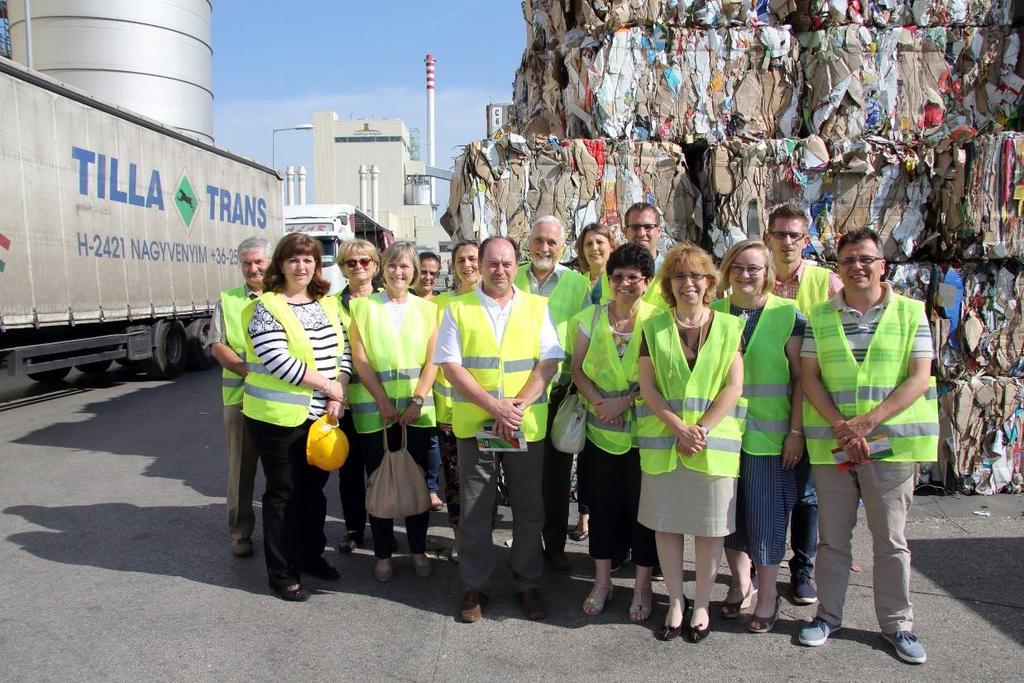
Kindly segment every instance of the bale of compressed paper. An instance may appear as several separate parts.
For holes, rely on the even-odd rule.
[[[654,139],[686,143],[698,139],[717,141],[736,134],[760,137],[786,137],[797,133],[800,126],[798,103],[802,82],[797,43],[788,27],[666,28],[660,26],[623,28],[594,37],[578,33],[545,50],[527,50],[514,82],[515,119],[519,132],[549,134],[561,137],[595,137],[642,140]]]
[[[800,29],[817,29],[848,24],[858,24],[877,27],[917,26],[922,27],[963,26],[1011,26],[1020,15],[1021,9],[1019,0],[885,0],[881,1],[849,0],[797,0],[798,9],[792,18]]]
[[[561,140],[539,136],[529,139],[513,134],[498,139],[469,143],[455,163],[448,208],[440,222],[454,238],[482,239],[495,234],[506,235],[524,245],[533,220],[543,215],[556,215],[567,225],[570,241],[589,223],[599,221],[619,232],[625,209],[635,202],[646,201],[660,208],[672,239],[698,240],[703,232],[703,212],[700,192],[688,174],[686,158],[681,146],[662,142],[613,142],[601,140]]]
[[[821,259],[835,259],[835,244],[842,234],[867,225],[877,230],[882,238],[886,256],[893,261],[904,261],[912,257],[925,230],[924,213],[931,190],[931,177],[913,148],[878,138],[843,141],[829,145],[818,136],[801,139],[764,140],[748,141],[733,138],[711,148],[705,160],[705,193],[713,215],[707,236],[716,256],[723,256],[728,247],[739,240],[763,236],[770,210],[788,201],[802,206],[810,217],[811,245]]]
[[[1002,258],[1024,259],[1024,133],[1010,133],[973,136],[972,131],[966,131],[936,148],[934,164],[935,172],[929,222],[934,225],[943,246],[940,252],[951,258],[977,259]]]
[[[953,471],[962,492],[983,494],[1006,493],[1020,493],[1022,488],[1021,457],[1024,446],[1024,381],[1015,378],[978,376],[970,379],[941,383],[940,388],[940,431],[939,464]]]
[[[1019,59],[1022,30],[1002,27],[970,28],[923,28],[905,27],[883,29],[851,25],[799,34],[800,56],[806,85],[802,97],[805,131],[833,139],[879,134],[896,141],[938,142],[963,125],[994,131],[1017,128],[1020,124],[1018,106],[1024,86],[1024,60]]]

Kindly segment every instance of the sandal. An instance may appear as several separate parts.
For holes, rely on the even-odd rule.
[[[607,601],[611,596],[613,588],[612,584],[603,585],[595,583],[589,595],[582,605],[582,611],[586,614],[593,616],[599,615],[603,610]]]
[[[634,589],[632,603],[629,610],[629,620],[634,623],[638,623],[643,622],[650,618],[652,611],[652,590],[640,590]]]
[[[758,589],[751,587],[751,589],[739,602],[723,601],[719,611],[721,617],[727,619],[734,619],[738,618],[742,611],[749,606],[753,599],[757,595]]]
[[[780,613],[781,603],[781,595],[777,595],[774,612],[771,617],[760,617],[755,613],[747,624],[747,630],[751,633],[767,633],[773,630]]]

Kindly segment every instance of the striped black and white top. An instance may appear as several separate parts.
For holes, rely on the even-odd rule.
[[[266,370],[283,381],[299,386],[308,365],[288,352],[286,334],[283,326],[265,307],[262,302],[256,302],[248,330],[257,356]],[[352,370],[350,349],[347,337],[343,341],[343,353],[340,358],[336,355],[338,342],[337,336],[329,320],[320,305],[316,301],[304,304],[288,304],[306,332],[312,345],[317,372],[330,379],[335,379],[342,373],[351,376]],[[313,398],[308,415],[309,419],[317,419],[326,412],[326,396],[318,390],[314,390]]]

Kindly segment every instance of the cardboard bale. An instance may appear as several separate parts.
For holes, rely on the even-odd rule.
[[[962,492],[990,495],[997,493],[1020,493],[1022,489],[1021,461],[1024,431],[1024,381],[1013,378],[998,378],[978,376],[970,379],[945,382],[940,385],[940,425],[939,464],[953,471]]]
[[[941,245],[940,254],[950,258],[976,259],[1007,258],[1024,260],[1024,133],[1010,133],[973,136],[969,131],[948,140],[935,149],[933,192],[928,221],[935,226],[936,238]]]
[[[980,28],[923,28],[905,27],[883,29],[851,25],[799,34],[801,60],[806,86],[803,96],[804,130],[833,140],[868,135],[881,135],[896,141],[938,143],[963,126],[998,131],[1019,126],[1018,103],[1024,90],[1024,61],[1019,58],[1022,30],[1002,27]]]
[[[644,140],[652,139],[686,143],[694,140],[719,141],[733,134],[760,137],[786,137],[797,133],[800,125],[798,103],[802,83],[797,44],[787,27],[727,28],[701,29],[652,27],[621,28],[597,38],[580,35],[541,52],[527,50],[515,82],[516,121],[520,132],[553,134],[557,136]]]
[[[931,190],[931,180],[913,148],[880,138],[849,140],[830,145],[816,135],[802,139],[762,140],[729,140],[710,149],[705,162],[708,198],[714,215],[707,236],[716,256],[721,257],[734,242],[763,235],[771,209],[790,201],[803,207],[810,219],[811,249],[822,259],[835,259],[835,244],[842,234],[867,225],[879,231],[887,258],[895,262],[911,259],[925,227],[924,214]]]
[[[832,26],[854,24],[885,28],[904,26],[935,27],[948,26],[1011,26],[1020,13],[1021,0],[797,0],[798,9],[794,16],[794,21],[799,20],[799,30],[812,29],[816,30]]]
[[[514,133],[501,138],[470,143],[456,162],[448,209],[441,223],[454,239],[482,239],[495,234],[506,235],[524,246],[533,220],[544,215],[556,215],[566,224],[570,242],[588,224],[599,220],[621,236],[622,217],[627,207],[640,200],[650,202],[661,209],[671,240],[698,240],[703,230],[703,210],[699,191],[689,177],[683,150],[676,144],[660,142],[608,142],[601,140],[537,138],[527,139]]]

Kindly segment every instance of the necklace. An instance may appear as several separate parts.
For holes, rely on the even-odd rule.
[[[687,323],[680,319],[677,310],[673,311],[676,322],[679,326],[685,329],[693,329],[702,327],[705,322],[709,312],[709,309],[705,309],[702,313],[698,321],[691,323]]]
[[[611,327],[614,331],[621,333],[632,325],[633,318],[632,313],[628,314],[624,317],[617,320],[612,320],[613,314],[617,316],[613,306],[610,304],[606,306]]]

